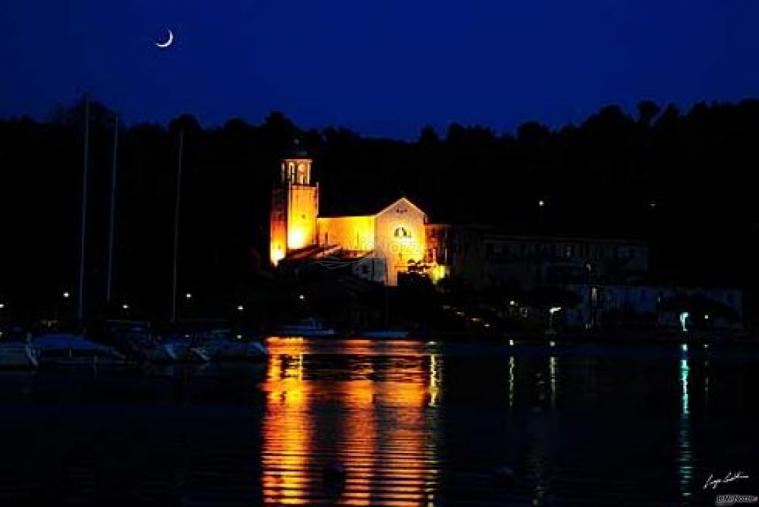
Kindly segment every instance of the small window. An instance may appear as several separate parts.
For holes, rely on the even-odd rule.
[[[394,237],[399,238],[410,238],[411,236],[409,230],[402,226],[395,228],[394,235]]]

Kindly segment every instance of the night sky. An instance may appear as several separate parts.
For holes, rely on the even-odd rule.
[[[127,121],[165,121],[185,111],[194,114],[206,125],[216,125],[235,115],[257,123],[271,110],[281,110],[305,128],[339,124],[369,135],[413,137],[425,123],[442,129],[451,122],[488,125],[499,131],[511,131],[523,121],[534,119],[555,126],[582,119],[601,106],[615,102],[632,111],[639,100],[649,98],[686,107],[699,100],[734,100],[759,95],[759,2],[742,0],[491,0],[47,0],[1,0],[0,9],[0,116],[28,113],[44,119],[56,104],[70,104],[84,89],[122,114]],[[151,41],[164,39],[167,27],[175,30],[176,44],[169,50],[158,50]]]

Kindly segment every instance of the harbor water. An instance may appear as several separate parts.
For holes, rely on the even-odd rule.
[[[511,505],[714,505],[717,494],[759,495],[759,410],[755,393],[759,383],[759,351],[731,346],[613,345],[488,342],[453,342],[271,337],[266,342],[272,356],[265,362],[152,367],[147,369],[107,368],[0,372],[0,505],[385,505],[390,506]],[[731,473],[747,476],[714,485],[706,481]]]

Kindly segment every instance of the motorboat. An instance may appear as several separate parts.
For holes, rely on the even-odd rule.
[[[253,340],[244,340],[242,335],[237,335],[233,338],[230,334],[219,334],[209,338],[203,342],[203,347],[214,360],[223,361],[227,360],[248,361],[254,361],[265,360],[269,355],[269,351],[261,342]]]
[[[17,369],[35,369],[39,364],[37,358],[36,352],[29,343],[23,341],[16,340],[10,341],[0,342],[0,368]]]
[[[142,352],[147,361],[154,363],[205,363],[210,361],[211,357],[204,347],[191,341],[189,338],[181,338],[174,337],[163,340],[157,340],[149,344],[143,345]]]
[[[94,342],[80,335],[64,333],[54,333],[43,335],[30,340],[30,346],[35,353],[40,366],[56,366],[65,367],[88,366],[110,366],[123,365],[127,362],[125,356],[112,347]]]
[[[294,324],[280,326],[276,330],[276,334],[283,336],[310,337],[324,337],[333,336],[336,334],[334,329],[325,327],[323,323],[317,319],[313,318],[306,318]]]
[[[230,328],[217,327],[219,328],[201,329],[191,331],[185,336],[194,343],[198,344],[202,350],[211,360],[224,361],[230,360],[245,361],[266,359],[269,354],[268,349],[261,343],[257,341],[244,339],[242,334],[234,334]]]

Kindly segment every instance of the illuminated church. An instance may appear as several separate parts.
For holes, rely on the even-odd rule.
[[[429,226],[426,213],[409,200],[402,197],[373,214],[329,217],[319,215],[319,185],[312,180],[312,160],[302,155],[282,160],[280,177],[273,188],[270,227],[270,260],[275,266],[284,261],[315,261],[330,269],[349,269],[357,276],[388,285],[397,285],[399,275],[412,272],[438,279],[444,275],[446,269],[435,262],[434,249],[429,248],[427,237]]]

